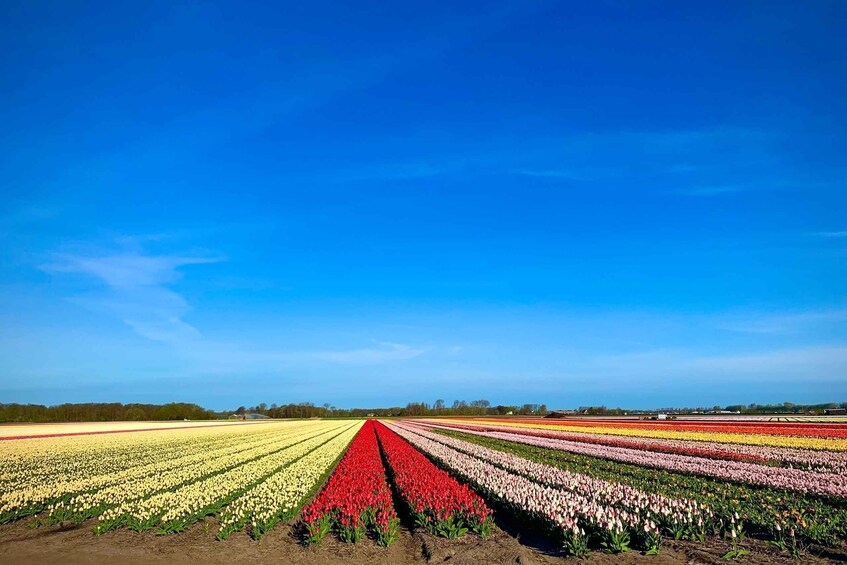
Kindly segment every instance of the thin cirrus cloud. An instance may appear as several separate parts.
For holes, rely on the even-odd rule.
[[[336,182],[349,182],[375,180],[396,181],[422,179],[436,177],[453,172],[453,168],[422,163],[417,164],[411,163],[401,163],[389,164],[391,163],[351,170],[334,172],[329,174],[329,180]],[[325,173],[321,172],[315,176],[319,177]]]
[[[199,331],[182,319],[192,309],[183,297],[166,286],[182,278],[180,268],[191,265],[199,265],[218,262],[220,258],[173,256],[151,256],[136,252],[111,253],[87,255],[56,254],[52,262],[41,266],[42,270],[53,275],[68,274],[79,274],[100,283],[90,292],[73,296],[70,300],[95,312],[115,317],[130,327],[140,336],[156,341],[174,343],[199,338]]]
[[[320,349],[295,351],[280,349],[257,349],[234,342],[212,342],[200,340],[191,344],[182,351],[183,355],[192,364],[192,370],[195,374],[212,375],[265,374],[283,374],[287,369],[307,370],[330,366],[363,367],[394,364],[420,357],[426,353],[426,349],[400,343],[383,342],[371,340],[374,346],[356,349],[342,349],[336,350]]]
[[[91,255],[57,254],[52,262],[41,266],[42,270],[54,275],[69,274],[80,274],[97,281],[97,287],[92,291],[70,297],[71,301],[91,311],[119,319],[143,338],[172,345],[201,365],[210,361],[235,370],[259,367],[270,364],[301,366],[324,363],[347,365],[373,365],[412,359],[424,354],[427,350],[406,344],[373,340],[373,347],[355,349],[302,351],[253,351],[243,348],[238,343],[214,343],[203,340],[199,330],[183,319],[193,309],[182,296],[167,286],[181,280],[183,267],[220,262],[221,258],[174,255],[147,255],[138,251],[107,254],[102,253]]]
[[[715,186],[710,186],[681,189],[675,192],[689,196],[711,197],[740,192],[751,189],[749,186],[739,185],[717,185]]]
[[[366,348],[346,351],[328,352],[318,352],[311,355],[316,359],[343,364],[378,364],[390,361],[408,360],[419,356],[425,353],[425,349],[412,347],[406,344],[373,341],[377,347]]]
[[[597,356],[573,363],[570,370],[571,375],[580,379],[607,380],[636,385],[668,383],[682,379],[687,383],[766,382],[774,379],[789,380],[794,382],[815,381],[840,382],[847,369],[847,347],[837,346],[814,346],[795,348],[779,348],[750,352],[706,355],[694,351],[678,349],[662,349],[626,354]]]
[[[816,346],[801,348],[793,348],[754,353],[694,358],[684,365],[694,373],[715,374],[729,378],[738,376],[756,380],[767,380],[778,377],[800,380],[814,380],[839,381],[847,371],[847,347],[839,346]]]
[[[546,178],[567,180],[580,181],[592,180],[592,175],[587,174],[587,171],[580,172],[568,170],[544,169],[514,169],[509,172],[516,175],[541,178]]]
[[[749,316],[738,315],[721,317],[714,323],[718,329],[740,333],[763,334],[792,334],[820,327],[827,324],[841,324],[847,321],[847,308],[834,308],[826,310],[815,310],[780,314]]]
[[[530,177],[582,181],[641,178],[678,184],[680,175],[684,175],[690,188],[676,191],[694,196],[710,196],[748,190],[753,180],[761,181],[762,175],[762,162],[768,164],[768,169],[774,169],[779,163],[770,155],[774,136],[768,132],[727,127],[701,130],[589,132],[578,133],[558,139],[526,144],[522,160],[525,164],[511,167],[510,173]],[[726,183],[727,178],[742,179],[742,182]],[[726,157],[727,147],[733,150],[731,158]]]

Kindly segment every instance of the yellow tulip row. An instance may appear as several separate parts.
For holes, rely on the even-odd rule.
[[[270,441],[263,439],[255,443],[248,440],[236,449],[209,450],[189,455],[177,465],[172,461],[162,461],[161,470],[145,468],[143,473],[139,470],[131,469],[108,479],[101,486],[86,484],[90,489],[65,501],[50,505],[47,510],[50,521],[60,521],[66,519],[83,519],[97,515],[107,507],[147,498],[156,493],[183,485],[289,448],[313,436],[326,433],[330,429],[329,425],[312,422],[289,428],[284,428]],[[43,485],[38,494],[43,497],[55,496],[57,485]]]
[[[139,460],[133,457],[132,450],[121,449],[120,444],[116,445],[115,453],[101,452],[102,441],[84,442],[98,457],[89,455],[77,445],[69,445],[67,439],[77,440],[82,438],[57,438],[38,440],[53,443],[57,457],[52,468],[46,467],[30,479],[18,477],[3,484],[0,493],[0,521],[28,515],[42,510],[45,506],[74,494],[90,493],[112,487],[134,487],[150,476],[157,477],[167,470],[197,469],[202,472],[209,459],[229,456],[228,463],[235,464],[246,456],[245,452],[268,446],[272,448],[282,440],[309,427],[309,422],[286,422],[264,427],[243,427],[237,433],[227,432],[224,440],[209,433],[204,429],[152,432],[166,437],[147,436],[145,450],[155,453],[157,448],[161,449],[158,457]],[[139,439],[133,434],[114,434],[106,443],[113,445],[121,439],[132,445],[138,445]],[[55,504],[50,510],[58,510],[58,514],[76,514],[70,504]],[[179,452],[173,452],[174,446],[181,448]],[[181,434],[176,440],[171,433]],[[32,465],[21,464],[25,469]],[[102,500],[114,500],[100,496]],[[107,496],[115,495],[110,491]]]
[[[189,421],[173,420],[175,421],[132,421],[63,423],[19,424],[4,425],[0,429],[0,437],[23,436],[57,434],[86,433],[95,433],[163,428],[167,429],[176,427],[193,428],[200,426],[215,427],[232,423],[232,421],[225,420],[217,421],[205,421],[201,420]]]
[[[271,435],[290,425],[275,423],[264,427],[214,427],[197,429],[113,434],[94,436],[82,436],[28,440],[15,440],[0,442],[0,482],[5,490],[21,487],[27,483],[113,473],[129,467],[173,457],[201,443],[213,447],[241,442],[245,436],[256,437]]]
[[[198,437],[191,434],[186,438],[184,431],[178,438],[150,438],[146,445],[128,448],[121,446],[103,453],[99,448],[81,452],[67,450],[58,442],[56,453],[62,455],[48,462],[33,458],[22,461],[18,473],[12,474],[2,483],[5,491],[18,491],[48,483],[58,488],[60,484],[68,486],[62,492],[79,492],[125,478],[118,476],[127,471],[131,471],[135,477],[154,471],[159,471],[169,462],[175,466],[184,464],[182,460],[187,456],[204,453],[213,450],[220,452],[244,449],[245,438],[250,437],[250,445],[257,446],[262,442],[274,441],[279,435],[296,427],[276,426],[257,434],[228,434],[223,437]]]
[[[847,451],[847,439],[829,438],[818,438],[761,434],[716,432],[684,431],[656,429],[614,427],[594,427],[586,425],[546,424],[538,424],[504,421],[498,420],[495,425],[499,426],[534,429],[635,437],[687,440],[782,447],[809,449],[832,451]],[[486,423],[463,420],[445,419],[439,421],[449,421],[459,423]]]
[[[128,500],[102,514],[100,524],[128,524],[139,529],[176,522],[178,529],[215,507],[267,477],[281,468],[304,456],[354,425],[349,422],[319,423],[311,432],[321,431],[321,433],[284,449],[198,481],[139,500]]]
[[[291,514],[298,509],[304,498],[312,492],[321,478],[326,475],[332,463],[339,458],[361,428],[362,423],[358,423],[331,440],[251,489],[229,504],[220,521],[219,539],[223,539],[246,524],[251,522],[251,534],[257,538],[268,529],[279,519]]]

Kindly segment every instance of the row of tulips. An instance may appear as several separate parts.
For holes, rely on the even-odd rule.
[[[587,434],[571,434],[562,432],[528,429],[511,428],[485,424],[457,423],[444,423],[445,427],[464,430],[494,432],[500,431],[537,437],[566,440],[617,447],[626,447],[643,450],[682,455],[691,455],[731,461],[741,461],[765,464],[769,460],[758,455],[734,452],[729,450],[713,449],[704,447],[690,446],[665,445],[656,440],[650,442],[627,438],[618,438],[606,436],[591,436]],[[422,424],[430,424],[425,421],[421,421]]]
[[[101,435],[120,433],[136,433],[150,431],[162,431],[166,430],[220,427],[242,425],[243,422],[223,421],[180,421],[176,420],[158,421],[131,421],[86,422],[28,423],[16,423],[5,425],[0,428],[0,441],[15,441],[40,438],[50,439],[61,437]],[[248,422],[252,424],[264,424],[263,420]]]
[[[399,521],[392,503],[392,495],[387,483],[373,422],[369,421],[364,424],[330,478],[329,482],[312,503],[304,509],[302,516],[307,532],[307,543],[319,544],[330,531],[334,531],[343,542],[357,542],[370,532],[380,545],[387,546],[395,540],[398,534]]]
[[[4,491],[0,496],[0,520],[7,521],[47,510],[49,521],[82,520],[95,516],[107,507],[120,501],[147,496],[162,489],[171,488],[232,467],[287,447],[309,436],[303,432],[312,428],[300,425],[276,428],[275,432],[260,434],[256,437],[243,434],[225,442],[197,442],[194,446],[184,445],[181,455],[165,450],[161,456],[153,460],[142,459],[141,464],[133,466],[131,453],[104,457],[105,461],[100,468],[116,469],[106,474],[96,473],[86,476],[75,470],[70,471],[64,476],[51,473],[25,486],[19,485]],[[79,468],[91,470],[92,464],[89,457],[78,460]],[[73,468],[74,457],[69,456],[62,468]]]
[[[769,466],[737,461],[717,461],[708,458],[670,454],[659,455],[639,449],[596,444],[562,439],[496,431],[484,431],[465,429],[466,433],[517,442],[544,448],[557,449],[579,454],[647,467],[717,478],[725,480],[838,498],[847,498],[847,478],[843,475]]]
[[[727,524],[736,511],[742,516],[745,531],[770,539],[776,536],[775,529],[778,524],[784,533],[794,528],[798,537],[820,545],[840,546],[847,537],[847,500],[779,489],[733,482],[715,478],[635,465],[553,449],[548,449],[522,443],[467,433],[461,430],[428,428],[438,433],[530,460],[599,479],[623,484],[647,492],[661,494],[670,498],[694,500],[707,506]]]
[[[690,431],[776,435],[806,437],[833,438],[847,438],[847,428],[843,424],[805,423],[781,423],[759,422],[752,423],[740,421],[731,422],[721,421],[691,421],[659,420],[649,421],[629,419],[566,419],[569,424],[590,427],[611,428],[652,429],[683,431]],[[540,420],[536,418],[529,419],[513,419],[512,422],[554,425],[558,423],[554,420]]]
[[[484,537],[490,533],[493,523],[490,511],[482,499],[466,485],[461,484],[447,473],[435,466],[432,462],[383,424],[378,422],[374,424],[388,467],[389,473],[399,495],[405,502],[409,510],[415,518],[417,526],[424,528],[432,534],[454,539],[464,534],[470,529]]]
[[[279,452],[308,439],[315,434],[325,433],[327,428],[306,427],[287,430],[271,440],[262,439],[255,443],[247,441],[240,447],[230,447],[193,454],[178,459],[179,465],[171,461],[162,461],[160,465],[145,466],[129,469],[112,477],[102,477],[100,481],[88,480],[41,485],[39,489],[18,493],[52,498],[60,494],[59,498],[45,507],[47,523],[59,523],[67,521],[80,522],[99,515],[119,505],[145,500],[159,493],[170,491],[214,475],[219,474]],[[61,495],[63,491],[73,493],[68,495]]]
[[[258,539],[280,521],[290,519],[300,508],[317,485],[343,453],[362,425],[358,423],[347,428],[340,434],[246,492],[227,506],[220,519],[220,528],[216,538],[220,540],[245,527],[252,538]]]
[[[490,421],[500,426],[599,434],[603,435],[686,440],[734,444],[755,445],[831,451],[839,452],[847,450],[847,439],[838,438],[800,437],[789,435],[775,435],[764,433],[751,433],[743,432],[731,427],[725,431],[713,430],[705,431],[619,426],[598,426],[576,420],[547,421],[542,419],[526,420],[515,420],[509,419]],[[467,419],[456,419],[460,422],[467,421]]]
[[[320,433],[292,444],[286,448],[275,451],[265,456],[175,488],[164,490],[149,497],[125,500],[101,513],[96,531],[100,533],[124,526],[139,531],[155,528],[162,534],[179,532],[205,516],[219,512],[223,507],[249,489],[341,434],[344,428],[351,426],[350,422],[318,424]]]
[[[13,441],[0,444],[0,484],[5,491],[28,488],[43,482],[70,481],[112,474],[131,468],[178,458],[185,453],[238,445],[246,439],[258,441],[263,438],[268,439],[295,426],[290,423],[272,425],[266,428],[239,429],[214,427],[196,429],[153,432]]]
[[[408,424],[390,424],[391,428],[402,437],[455,473],[465,478],[487,496],[513,510],[549,526],[563,538],[566,550],[575,555],[583,555],[591,544],[616,552],[629,550],[630,545],[637,545],[649,552],[658,552],[662,532],[671,533],[677,537],[699,537],[712,527],[713,515],[708,509],[692,501],[671,499],[615,483],[600,480],[517,457],[471,443],[435,434],[421,427]]]
[[[816,471],[824,473],[847,474],[847,452],[821,451],[780,447],[666,439],[654,439],[646,440],[642,438],[613,436],[590,433],[579,433],[505,426],[491,423],[473,423],[469,421],[459,423],[440,420],[437,423],[460,429],[464,429],[505,432],[597,444],[687,455],[695,455],[717,459],[735,460]]]

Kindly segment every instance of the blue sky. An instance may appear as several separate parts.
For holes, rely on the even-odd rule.
[[[607,2],[580,3],[157,3],[4,2],[0,8],[0,317],[0,402],[191,401],[212,407],[307,401],[350,407],[486,398],[495,403],[546,402],[551,408],[599,404],[635,407],[847,400],[847,6],[840,2]]]

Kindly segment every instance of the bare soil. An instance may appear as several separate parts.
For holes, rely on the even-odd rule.
[[[0,563],[7,565],[50,563],[100,565],[123,563],[179,565],[201,563],[219,564],[272,562],[296,565],[319,565],[337,563],[364,565],[384,565],[422,563],[476,564],[480,563],[557,564],[563,563],[679,565],[728,563],[720,557],[730,548],[722,540],[710,540],[705,544],[665,541],[659,556],[646,556],[634,551],[619,555],[611,555],[595,551],[585,561],[567,558],[543,537],[529,530],[519,531],[512,525],[509,533],[499,528],[485,541],[471,534],[457,540],[447,540],[402,527],[400,538],[388,548],[381,548],[369,539],[357,544],[345,544],[329,537],[318,547],[306,547],[301,543],[296,527],[280,524],[259,541],[252,540],[246,534],[238,533],[224,541],[216,541],[217,522],[211,519],[177,535],[157,536],[152,532],[138,533],[122,529],[98,537],[91,533],[94,522],[72,527],[46,526],[32,527],[33,522],[22,521],[0,527]],[[752,553],[736,562],[769,565],[807,563],[815,565],[847,561],[847,554],[836,552],[820,555],[811,550],[796,561],[759,541],[747,540],[744,547]]]

